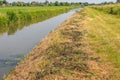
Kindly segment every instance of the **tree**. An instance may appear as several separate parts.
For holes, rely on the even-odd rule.
[[[3,4],[7,4],[8,2],[5,0],[3,0]]]
[[[47,6],[49,5],[49,1],[46,0],[45,3],[46,7]]]
[[[23,6],[24,2],[22,2],[18,1],[17,4],[17,6]]]
[[[11,5],[13,6],[17,6],[17,2],[12,2]]]
[[[3,3],[3,2],[4,1],[0,0],[0,5],[4,4]]]
[[[117,0],[117,2],[120,2],[120,0]]]
[[[54,6],[54,3],[50,2],[49,1],[49,6]]]
[[[59,6],[61,4],[57,1],[56,0],[54,4],[56,5],[54,6]]]
[[[0,5],[7,5],[9,3],[5,0],[0,0]]]
[[[65,6],[69,6],[70,4],[71,3],[65,2]]]
[[[60,2],[60,6],[65,6],[65,3],[64,2]]]

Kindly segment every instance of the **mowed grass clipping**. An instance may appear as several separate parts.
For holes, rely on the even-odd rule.
[[[118,17],[118,14],[114,15],[115,14],[110,14],[109,12],[103,11],[106,10],[106,8],[108,8],[107,11],[110,7],[111,10],[111,7],[115,8],[117,7],[109,6],[106,7],[105,5],[105,9],[104,8],[104,6],[101,6],[100,7],[96,7],[95,9],[95,6],[93,10],[93,8],[87,8],[86,10],[86,14],[88,18],[88,21],[86,23],[89,34],[88,35],[89,44],[93,50],[98,54],[95,54],[101,56],[103,64],[104,63],[108,63],[112,65],[116,70],[117,71],[112,71],[111,78],[112,76],[111,80],[119,80],[120,78],[120,17]],[[100,10],[98,9],[102,7],[104,9],[104,10]],[[118,9],[120,9],[119,7]]]

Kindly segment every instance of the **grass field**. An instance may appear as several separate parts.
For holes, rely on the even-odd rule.
[[[50,33],[48,37],[46,38],[39,44],[35,48],[15,69],[8,75],[3,79],[6,80],[15,80],[15,79],[19,80],[23,79],[34,80],[42,79],[40,80],[119,80],[120,78],[120,26],[120,20],[118,16],[119,15],[110,14],[104,11],[105,10],[101,10],[91,7],[86,7],[82,12],[78,12],[75,14],[64,23],[57,29],[51,33]]]
[[[65,6],[67,7],[63,6],[65,7],[60,6],[62,7],[58,6],[60,7],[1,7],[0,10],[0,26],[7,26],[11,24],[15,24],[22,23],[26,21],[38,20],[39,21],[45,19],[46,19],[46,17],[48,18],[59,14],[69,10],[73,8],[69,6],[70,7]]]

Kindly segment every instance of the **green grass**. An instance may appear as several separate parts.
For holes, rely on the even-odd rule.
[[[120,72],[120,20],[118,16],[116,15],[114,15],[107,13],[103,10],[106,10],[106,8],[104,8],[104,6],[98,7],[97,7],[94,9],[90,8],[86,9],[86,14],[89,18],[89,23],[88,21],[87,26],[89,26],[88,31],[89,29],[89,36],[88,34],[89,42],[90,45],[96,53],[99,53],[96,55],[100,55],[102,57],[103,63],[109,63],[116,68],[116,71],[115,72],[113,71],[112,75],[114,75],[113,77],[115,78],[116,76],[116,80],[119,80],[120,74],[119,76]],[[101,9],[101,7],[104,9],[102,10],[98,10],[99,8]],[[107,8],[111,8],[109,7],[111,6],[107,7]],[[115,8],[117,7],[112,7]]]

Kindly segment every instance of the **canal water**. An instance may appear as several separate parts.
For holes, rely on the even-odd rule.
[[[30,26],[24,26],[24,28],[20,29],[14,29],[16,30],[15,32],[13,27],[14,34],[13,32],[11,35],[9,31],[9,33],[7,32],[0,34],[0,80],[2,79],[3,75],[4,75],[10,71],[11,69],[15,67],[20,60],[24,58],[24,56],[30,52],[35,46],[36,45],[46,36],[52,31],[54,30],[62,23],[73,14],[78,10],[81,10],[79,9],[74,9],[70,11],[49,19],[42,22],[37,23],[29,25]]]

